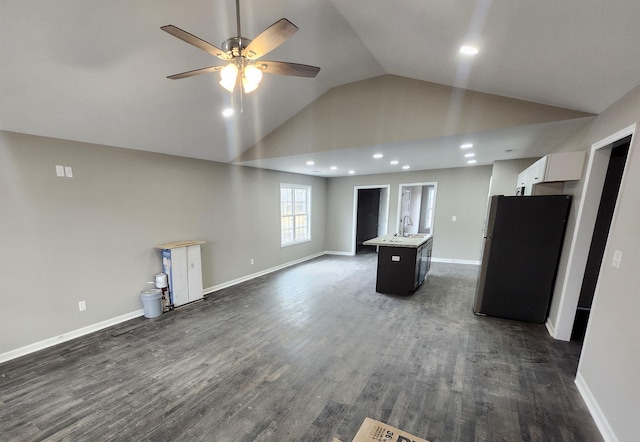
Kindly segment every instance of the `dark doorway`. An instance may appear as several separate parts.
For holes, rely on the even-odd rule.
[[[608,236],[619,190],[630,145],[631,135],[612,144],[611,152],[597,215],[581,288],[578,305],[571,336],[571,340],[582,341],[584,337],[601,265],[603,259]]]
[[[356,254],[371,253],[377,252],[375,246],[366,246],[362,243],[367,240],[378,236],[378,232],[381,188],[372,188],[370,189],[358,189],[357,219],[356,232]]]

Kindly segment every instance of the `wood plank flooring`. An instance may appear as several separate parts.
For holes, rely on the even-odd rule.
[[[350,442],[365,417],[371,417],[432,441],[597,441],[602,440],[573,382],[580,350],[579,345],[551,340],[544,326],[473,315],[471,310],[477,273],[477,266],[434,263],[426,282],[411,298],[376,294],[375,289],[376,256],[372,254],[352,257],[323,257],[216,292],[203,301],[152,320],[141,318],[0,365],[0,441],[331,441],[333,437]]]

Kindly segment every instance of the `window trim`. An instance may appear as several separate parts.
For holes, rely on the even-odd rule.
[[[311,241],[312,227],[311,217],[312,185],[300,184],[280,183],[280,228],[281,248],[287,247]],[[283,242],[283,229],[282,225],[283,213],[282,189],[291,189],[293,190],[292,194],[294,198],[292,202],[292,207],[295,206],[295,191],[297,189],[301,189],[306,191],[306,208],[305,213],[307,217],[307,226],[305,238],[286,242]],[[293,226],[294,238],[295,236],[295,214],[292,214]]]
[[[433,234],[435,226],[437,205],[438,183],[437,181],[425,182],[403,183],[398,184],[398,208],[397,210],[398,230],[395,231],[399,233],[399,225],[402,221],[402,192],[403,188],[410,187],[422,187],[429,186],[433,187],[434,191],[433,200],[433,223],[430,230],[429,234]],[[422,211],[423,207],[421,210],[420,222],[419,227],[420,225],[419,233],[422,228]]]

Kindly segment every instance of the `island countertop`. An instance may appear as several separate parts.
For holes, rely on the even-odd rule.
[[[428,241],[434,235],[430,234],[411,234],[407,236],[384,235],[367,240],[363,242],[363,245],[392,247],[396,247],[417,248]]]

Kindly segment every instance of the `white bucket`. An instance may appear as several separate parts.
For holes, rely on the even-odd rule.
[[[166,288],[168,285],[168,278],[166,273],[160,273],[155,275],[155,284],[156,288]]]

